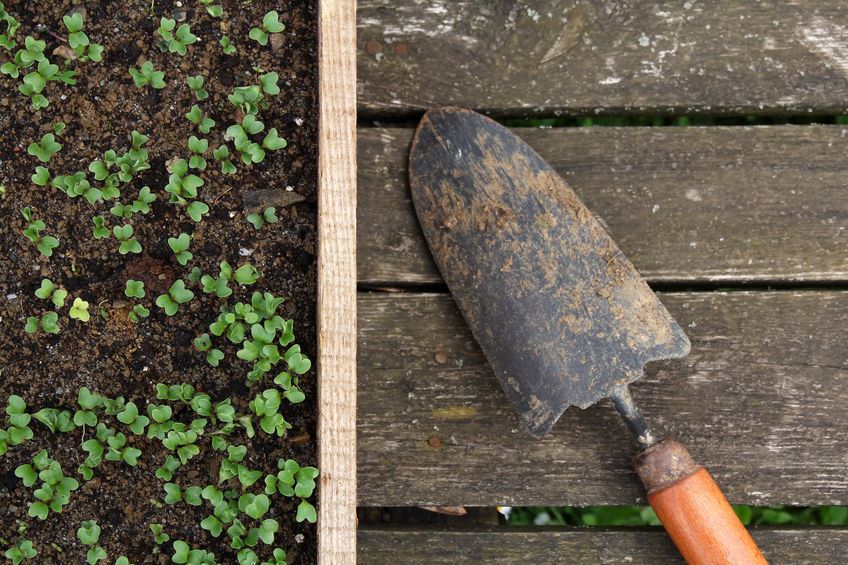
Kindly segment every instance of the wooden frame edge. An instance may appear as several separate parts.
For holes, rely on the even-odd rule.
[[[356,559],[356,205],[356,0],[319,0],[318,34],[319,112],[318,245],[318,287],[317,310],[318,344],[318,434],[320,478],[318,517],[318,559],[321,564],[352,564]]]

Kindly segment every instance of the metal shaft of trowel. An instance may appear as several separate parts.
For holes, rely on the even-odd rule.
[[[642,450],[646,449],[657,443],[657,440],[650,429],[645,419],[633,401],[628,388],[625,386],[619,389],[612,397],[613,404],[628,428],[635,438]]]

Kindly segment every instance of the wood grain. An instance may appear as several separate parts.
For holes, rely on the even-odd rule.
[[[586,204],[604,222],[621,249],[650,282],[783,281],[848,281],[848,195],[843,161],[848,150],[848,129],[837,126],[783,126],[771,127],[521,129],[517,132],[554,166]],[[418,225],[407,188],[406,163],[412,129],[359,129],[360,168],[358,178],[359,282],[368,286],[440,282]]]
[[[356,340],[355,219],[356,199],[355,16],[356,0],[321,0],[319,4],[319,234],[318,268],[318,424],[320,472],[318,518],[318,561],[323,564],[347,564],[356,561],[356,476],[355,465],[356,443]]]
[[[584,410],[570,408],[546,438],[534,441],[524,430],[448,295],[374,293],[359,296],[359,504],[366,506],[596,505],[645,503],[644,492],[629,464],[635,448],[609,402]],[[660,436],[673,436],[685,444],[694,458],[709,469],[731,502],[758,505],[811,505],[848,504],[848,480],[844,472],[848,447],[848,391],[844,385],[848,372],[848,359],[843,338],[848,319],[848,292],[829,291],[787,292],[665,293],[659,297],[692,339],[692,351],[686,359],[649,365],[646,378],[633,386],[633,396]]]
[[[478,530],[400,529],[382,529],[362,528],[359,533],[359,562],[371,565],[395,565],[403,555],[402,562],[407,565],[455,564],[472,562],[492,564],[539,563],[589,563],[645,565],[666,564],[683,564],[682,559],[662,529],[631,528],[621,529],[593,528],[539,528],[535,529],[501,528]],[[753,529],[753,536],[773,565],[789,564],[826,565],[845,562],[848,556],[848,529],[786,528],[782,529]]]
[[[467,0],[364,0],[360,2],[358,47],[360,108],[365,115],[412,115],[434,105],[460,105],[499,115],[628,114],[668,112],[722,114],[844,112],[848,89],[848,15],[841,0],[817,1],[813,10],[806,2],[759,3],[724,0],[705,2],[638,2],[631,0],[500,0],[484,3]]]

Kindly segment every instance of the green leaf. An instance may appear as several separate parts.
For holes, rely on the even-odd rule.
[[[301,500],[300,504],[298,505],[296,519],[297,522],[302,522],[305,520],[311,523],[315,523],[317,520],[317,513],[315,507],[305,500]]]
[[[146,294],[144,288],[144,282],[131,279],[126,280],[126,287],[124,292],[127,297],[136,298],[144,298]]]
[[[263,18],[262,25],[265,31],[269,33],[275,33],[282,32],[285,28],[284,24],[278,21],[279,15],[277,11],[269,11]]]
[[[69,314],[71,318],[79,320],[83,322],[88,322],[90,319],[90,314],[88,311],[89,303],[76,296],[70,310]]]
[[[208,214],[209,208],[206,204],[200,201],[193,201],[188,205],[187,209],[187,213],[195,222],[200,223],[202,220],[202,216]]]
[[[77,536],[81,543],[85,545],[94,545],[98,543],[101,532],[101,529],[95,520],[87,520],[82,522],[81,526],[77,531]]]

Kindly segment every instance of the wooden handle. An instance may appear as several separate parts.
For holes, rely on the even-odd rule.
[[[690,565],[733,565],[768,564],[748,532],[709,473],[702,467],[697,465],[683,446],[674,440],[665,440],[636,455],[634,467],[648,490],[648,500],[681,554]]]

